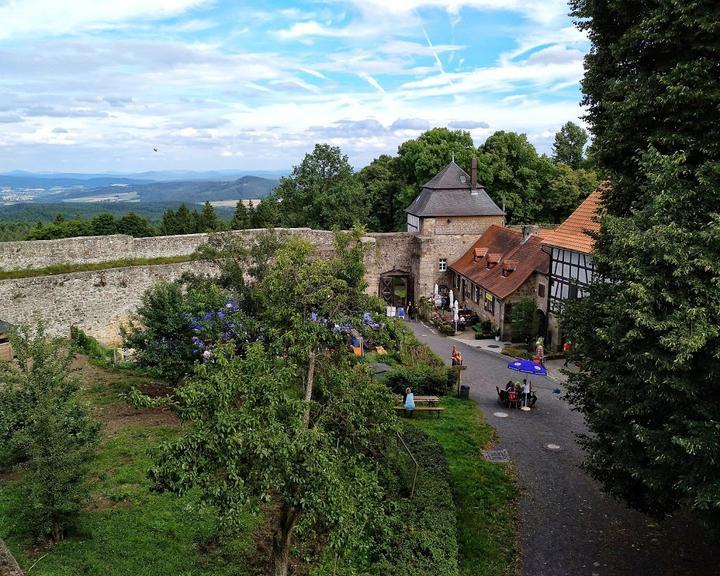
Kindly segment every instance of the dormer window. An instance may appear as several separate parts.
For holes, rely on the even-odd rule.
[[[517,264],[518,264],[516,260],[507,260],[503,263],[502,272],[502,276],[505,277],[509,276],[511,273],[517,269]]]
[[[487,256],[487,268],[490,269],[494,268],[500,261],[502,257],[502,254],[498,253],[489,253]]]
[[[479,259],[480,260],[486,256],[488,252],[488,248],[474,248],[474,254],[473,259],[476,263]]]

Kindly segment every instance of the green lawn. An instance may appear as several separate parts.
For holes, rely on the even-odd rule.
[[[453,491],[457,512],[460,573],[464,576],[487,576],[514,575],[519,572],[519,555],[517,539],[517,487],[508,464],[491,463],[484,459],[480,451],[493,441],[494,430],[488,425],[474,402],[446,396],[441,403],[446,409],[439,418],[418,413],[412,422],[440,442],[446,453],[453,481]]]
[[[155,412],[136,412],[123,403],[115,391],[125,389],[127,385],[124,379],[142,380],[131,374],[113,373],[86,366],[83,373],[105,372],[105,386],[95,384],[85,389],[84,397],[91,401],[94,413],[106,421],[105,436],[91,477],[90,502],[81,519],[82,533],[69,538],[52,548],[46,556],[44,550],[32,550],[29,543],[10,536],[14,533],[11,509],[16,502],[18,479],[0,481],[0,533],[26,571],[37,561],[30,574],[34,576],[143,576],[176,575],[239,576],[247,573],[245,557],[254,551],[253,534],[258,520],[248,513],[245,528],[236,542],[219,549],[209,546],[213,532],[212,514],[198,511],[197,498],[190,496],[179,498],[172,495],[151,493],[147,472],[152,462],[152,453],[161,443],[178,433],[178,426],[169,415]]]

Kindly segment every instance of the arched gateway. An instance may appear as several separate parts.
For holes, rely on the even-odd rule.
[[[380,275],[378,296],[391,306],[396,306],[407,307],[408,302],[413,301],[414,297],[414,284],[412,275],[409,271],[401,269],[394,269]]]

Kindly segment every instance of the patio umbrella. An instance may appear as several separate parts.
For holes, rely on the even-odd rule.
[[[449,306],[452,310],[454,299],[454,294],[453,290],[450,290],[449,293]]]
[[[547,376],[547,371],[545,367],[530,360],[524,359],[520,359],[509,362],[507,368],[513,370],[524,373]]]
[[[457,322],[459,318],[459,305],[457,299],[452,306],[453,310],[453,317],[455,322]]]
[[[438,284],[434,284],[434,289],[433,294],[434,296],[438,296],[439,293]]]

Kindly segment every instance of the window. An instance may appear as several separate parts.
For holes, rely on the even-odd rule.
[[[438,269],[441,273],[447,271],[447,259],[445,258],[440,258],[439,260]]]
[[[546,288],[544,284],[539,284],[538,287],[538,296],[542,298],[543,297],[545,297],[545,290]]]
[[[578,298],[578,285],[573,283],[569,285],[568,290],[568,299],[570,300],[574,300]]]

